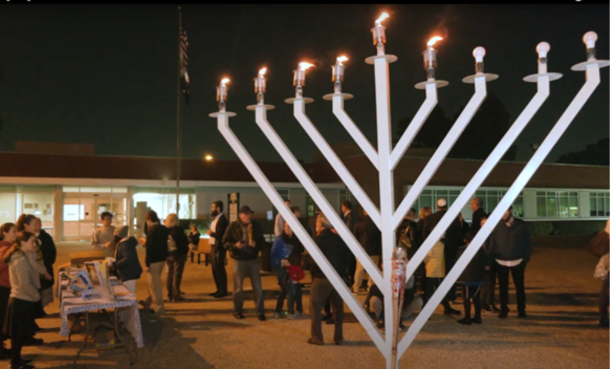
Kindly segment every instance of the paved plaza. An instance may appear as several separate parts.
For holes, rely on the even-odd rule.
[[[484,313],[482,325],[464,326],[457,324],[453,318],[443,316],[439,308],[401,360],[401,368],[444,368],[463,369],[483,368],[548,369],[577,368],[600,369],[609,367],[609,331],[597,327],[597,297],[601,284],[592,277],[597,259],[581,249],[586,238],[581,237],[537,238],[532,260],[526,272],[528,320],[517,320],[515,301],[511,289],[511,312],[507,320],[499,320],[495,314]],[[272,319],[277,287],[274,276],[263,276],[268,322],[259,322],[256,318],[251,299],[245,302],[247,320],[236,321],[232,316],[232,299],[228,297],[218,300],[206,295],[215,291],[210,267],[188,261],[182,286],[189,302],[166,305],[167,315],[156,323],[150,323],[146,312],[141,310],[145,347],[137,351],[137,360],[132,368],[214,368],[218,369],[247,368],[267,369],[320,368],[384,368],[382,357],[365,332],[353,318],[344,324],[345,346],[328,345],[321,347],[307,344],[310,323],[308,317],[295,321]],[[45,340],[45,346],[24,348],[24,357],[35,361],[36,366],[42,368],[128,368],[129,362],[125,351],[117,350],[84,353],[76,365],[71,364],[84,336],[75,334],[71,343],[59,335],[58,306],[46,307],[51,317],[39,320],[39,325],[47,330],[37,336]],[[58,243],[58,266],[66,262],[70,252],[91,250],[87,243]],[[144,275],[138,283],[138,295],[140,299],[146,296],[147,283]],[[332,326],[324,325],[325,340],[332,341]],[[307,315],[309,298],[307,288],[304,292],[304,307]],[[136,346],[128,333],[123,333],[132,350]],[[140,256],[143,264],[144,249],[140,248]]]

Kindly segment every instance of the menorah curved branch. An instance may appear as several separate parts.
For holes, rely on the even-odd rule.
[[[417,268],[434,245],[442,236],[451,223],[458,215],[483,182],[510,148],[538,110],[546,100],[550,94],[549,85],[551,78],[556,79],[560,78],[561,74],[553,74],[552,77],[546,72],[532,76],[536,78],[538,91],[499,142],[494,149],[456,199],[437,225],[417,251],[407,265],[407,279],[411,277]]]
[[[344,108],[344,101],[349,98],[351,98],[351,95],[340,93],[335,93],[335,94],[323,96],[325,99],[332,98],[332,109],[333,113],[358,145],[369,160],[377,170],[379,169],[378,158],[378,154],[370,142],[349,116]]]
[[[306,172],[298,161],[267,120],[266,115],[268,105],[255,105],[247,107],[250,109],[255,109],[255,121],[272,145],[284,160],[288,166],[315,202],[333,225],[338,233],[343,239],[353,253],[361,263],[369,275],[382,290],[383,281],[379,270],[360,244],[316,185]]]
[[[392,171],[400,161],[404,154],[406,152],[410,145],[438,102],[437,91],[437,85],[434,83],[425,84],[426,98],[424,102],[421,106],[392,151],[390,160]]]
[[[514,201],[550,152],[599,84],[600,80],[599,68],[601,64],[593,63],[586,66],[587,81],[565,111],[526,165],[500,202],[488,218],[487,222],[483,225],[454,266],[412,324],[410,328],[398,345],[398,355],[401,356],[411,344],[425,323],[452,286],[457,280],[468,264],[499,222],[505,212]]]
[[[395,212],[392,219],[393,231],[399,226],[410,208],[432,178],[464,130],[478,110],[487,95],[486,88],[486,78],[483,74],[479,76],[475,75],[474,80],[475,88],[475,92],[470,100],[433,155]]]
[[[317,147],[327,159],[330,164],[363,208],[369,215],[372,221],[380,228],[381,221],[379,211],[370,198],[355,179],[340,159],[332,149],[310,120],[305,113],[305,103],[304,99],[294,99],[294,116],[312,140]]]
[[[236,115],[233,113],[220,111],[209,115],[218,120],[218,129],[234,151],[238,156],[257,183],[265,193],[281,215],[290,226],[295,234],[303,244],[313,259],[344,300],[371,338],[380,351],[384,353],[385,343],[382,337],[371,318],[364,310],[357,299],[353,296],[341,278],[325,257],[321,252],[309,234],[300,222],[284,202],[282,198],[244,147],[240,141],[229,127],[228,118]]]

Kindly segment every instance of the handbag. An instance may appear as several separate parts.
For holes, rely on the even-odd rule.
[[[609,234],[602,230],[596,234],[596,236],[586,245],[585,249],[592,254],[597,257],[601,257],[610,252],[610,245],[609,240],[610,242]]]

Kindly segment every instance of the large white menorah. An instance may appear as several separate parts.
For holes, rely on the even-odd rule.
[[[601,81],[599,68],[608,66],[610,62],[595,58],[595,42],[598,36],[593,32],[588,32],[583,39],[587,47],[587,61],[573,66],[572,70],[586,72],[586,82],[517,178],[481,229],[399,342],[397,332],[397,287],[394,276],[403,277],[402,282],[411,278],[415,270],[510,147],[549,95],[549,82],[561,78],[561,74],[547,72],[547,56],[550,46],[545,42],[538,44],[538,73],[525,77],[523,81],[537,83],[538,91],[449,209],[440,222],[408,263],[406,271],[388,267],[399,264],[392,257],[395,250],[395,230],[441,164],[486,97],[486,82],[498,79],[498,75],[485,73],[483,61],[485,49],[481,47],[474,48],[476,73],[463,79],[465,83],[474,84],[474,94],[395,212],[393,171],[437,102],[437,88],[447,86],[447,82],[435,79],[436,51],[433,46],[441,37],[432,38],[423,54],[427,80],[414,86],[426,90],[426,99],[395,147],[392,150],[389,86],[389,64],[397,60],[395,56],[385,54],[385,27],[380,23],[388,16],[384,13],[371,30],[378,55],[367,58],[366,63],[374,65],[376,93],[378,146],[374,148],[343,109],[344,101],[354,97],[341,91],[347,57],[339,57],[333,68],[334,93],[324,96],[324,100],[331,100],[334,114],[379,172],[380,209],[371,200],[305,114],[305,105],[314,100],[303,96],[307,68],[312,65],[302,62],[294,73],[295,97],[284,101],[293,105],[295,117],[382,233],[382,255],[384,271],[380,271],[322,193],[267,120],[267,111],[275,108],[263,102],[266,89],[265,68],[259,71],[258,77],[254,79],[258,103],[247,108],[254,111],[256,123],[345,242],[384,295],[385,319],[385,336],[381,333],[359,302],[316,245],[309,233],[285,204],[282,198],[229,127],[229,119],[237,114],[226,111],[228,78],[216,88],[220,111],[209,115],[217,119],[219,130],[261,188],[300,240],[369,335],[386,360],[386,368],[393,369],[398,368],[398,360],[410,345],[438,305],[500,220],[502,216],[525,186]]]

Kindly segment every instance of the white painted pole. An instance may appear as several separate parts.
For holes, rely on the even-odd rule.
[[[283,199],[275,189],[256,163],[243,146],[239,140],[228,126],[228,116],[236,114],[225,112],[212,113],[211,117],[216,117],[218,121],[218,129],[258,184],[284,219],[288,222],[296,235],[310,254],[314,260],[337,291],[341,295],[380,351],[384,354],[385,343],[382,337],[371,318],[365,313],[360,304],[347,288],[344,282],[321,252],[309,234],[304,228],[300,222],[285,204]]]
[[[333,113],[358,145],[376,169],[379,169],[378,164],[378,154],[370,142],[364,135],[345,111],[344,108],[344,98],[343,94],[335,94],[332,98],[332,109]]]
[[[470,121],[479,108],[486,96],[486,80],[485,76],[479,76],[475,78],[475,93],[470,100],[429,161],[405,197],[400,204],[393,216],[392,223],[392,230],[395,230],[400,224],[404,217],[415,201],[432,178]]]
[[[334,209],[288,148],[267,120],[266,115],[267,109],[264,105],[255,107],[256,111],[256,122],[265,135],[312,198],[326,216],[353,253],[363,266],[369,275],[380,288],[383,292],[383,281],[380,271]],[[362,308],[358,302],[358,308]]]
[[[562,74],[554,73],[547,73],[546,68],[546,61],[542,64],[539,60],[538,74],[533,75],[523,78],[527,81],[537,81],[537,92],[494,149],[451,206],[446,213],[409,262],[407,270],[407,279],[411,277],[417,268],[434,245],[442,236],[446,230],[466,205],[479,187],[510,148],[517,138],[549,96],[549,85],[551,79],[555,80],[560,78]],[[541,43],[545,48],[548,53],[547,43]],[[543,56],[545,61],[546,59],[546,51]]]
[[[405,352],[446,294],[458,278],[484,242],[501,219],[504,213],[515,200],[571,123],[576,115],[582,108],[600,82],[599,65],[594,63],[586,65],[587,81],[576,96],[524,168],[473,240],[456,263],[437,290],[417,317],[399,344],[398,352],[400,357]]]
[[[426,92],[426,98],[407,128],[392,151],[390,161],[392,171],[396,166],[397,165],[428,117],[436,105],[438,101],[436,84],[428,84],[425,86]]]
[[[305,114],[305,102],[301,99],[294,99],[294,115],[297,120],[310,137],[316,146],[325,157],[344,183],[352,193],[359,203],[368,214],[373,222],[379,227],[381,223],[379,211],[368,195],[364,191],[358,182],[354,178],[337,155]]]

